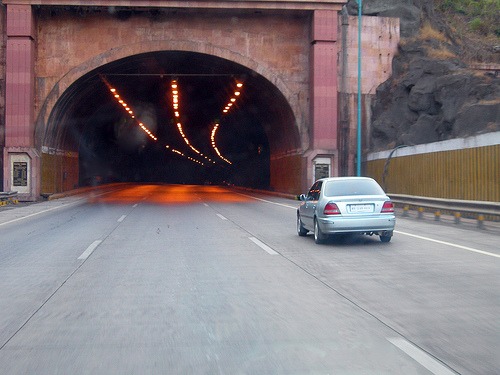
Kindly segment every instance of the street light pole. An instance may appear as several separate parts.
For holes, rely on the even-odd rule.
[[[358,0],[358,83],[357,117],[357,176],[361,176],[362,149],[362,145],[361,114],[361,98],[362,100],[361,91],[362,86],[361,83],[362,79],[361,66],[361,62],[362,58],[361,53],[362,53],[361,42],[362,18],[362,0]]]

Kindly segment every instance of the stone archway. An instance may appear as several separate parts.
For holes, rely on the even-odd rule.
[[[226,3],[205,12],[190,4],[186,9],[151,12],[146,6],[127,10],[130,17],[122,18],[104,8],[83,6],[76,2],[67,7],[46,5],[34,8],[8,1],[7,6],[8,25],[18,25],[7,30],[7,57],[15,44],[20,48],[20,59],[7,59],[7,80],[15,80],[18,75],[30,71],[27,85],[6,88],[9,95],[24,102],[23,106],[15,109],[7,103],[6,120],[6,139],[4,171],[4,188],[10,189],[13,161],[18,153],[25,154],[32,161],[29,167],[31,184],[24,199],[36,200],[40,192],[39,156],[53,109],[74,82],[81,79],[94,69],[135,53],[154,50],[196,51],[232,61],[246,67],[265,79],[283,99],[292,114],[286,116],[285,123],[294,123],[288,128],[298,135],[292,147],[283,147],[273,154],[275,181],[284,181],[282,185],[270,186],[277,190],[294,192],[307,185],[312,176],[311,169],[315,157],[336,158],[337,148],[337,33],[338,11],[343,1],[332,3],[321,2],[305,5],[301,2],[291,1],[278,8],[265,1],[261,3],[262,11],[244,7],[243,11],[234,9]],[[298,176],[297,181],[285,181],[290,169]],[[28,65],[19,66],[21,59]],[[334,165],[332,174],[338,169]],[[89,48],[91,41],[97,41]]]
[[[261,163],[245,166],[245,177],[233,178],[240,184],[256,184],[256,179],[261,184],[257,187],[277,189],[284,184],[290,184],[291,180],[300,181],[300,160],[295,163],[295,174],[288,172],[285,177],[279,174],[282,169],[276,162],[282,154],[297,157],[300,153],[301,142],[293,111],[285,96],[276,86],[263,76],[241,64],[213,55],[177,50],[173,51],[149,51],[113,60],[117,56],[123,56],[120,52],[104,59],[100,56],[81,67],[75,68],[57,83],[49,95],[40,116],[38,137],[43,152],[42,157],[42,188],[44,193],[50,193],[50,190],[64,190],[76,185],[74,176],[78,175],[74,159],[78,153],[78,149],[64,141],[67,133],[82,133],[82,129],[69,131],[68,126],[85,126],[75,124],[75,103],[87,103],[86,91],[94,90],[99,84],[97,76],[103,74],[112,74],[118,72],[125,66],[129,68],[151,58],[157,63],[168,55],[170,60],[180,55],[193,60],[197,59],[195,65],[201,65],[199,58],[215,64],[223,65],[221,73],[226,72],[245,76],[252,89],[248,96],[246,105],[252,106],[251,110],[239,109],[243,114],[239,118],[239,122],[257,121],[258,126],[262,126],[267,138],[264,144],[268,144],[271,159],[266,166]],[[270,182],[265,184],[255,175],[270,172]],[[165,72],[159,76],[172,74],[178,70],[169,71],[162,68],[157,72]],[[254,168],[265,168],[269,172],[258,172]],[[193,72],[204,74],[202,69]],[[73,180],[69,181],[66,176],[73,176]],[[108,62],[95,68],[98,63]],[[146,50],[143,45],[140,51]],[[76,77],[75,82],[70,81]],[[101,84],[101,89],[105,87]]]
[[[293,111],[295,119],[295,125],[301,135],[301,148],[306,148],[309,143],[309,134],[304,128],[308,121],[308,112],[306,98],[293,92],[280,77],[270,69],[252,59],[223,48],[207,44],[187,41],[155,41],[147,43],[139,43],[114,49],[103,53],[70,70],[56,83],[43,102],[36,123],[37,145],[42,146],[46,131],[51,131],[46,128],[51,114],[57,102],[73,83],[87,74],[109,63],[132,56],[150,52],[167,51],[180,51],[200,53],[211,55],[237,63],[262,76],[275,86],[281,92]]]

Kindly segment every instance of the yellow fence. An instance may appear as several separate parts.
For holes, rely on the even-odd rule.
[[[78,186],[78,157],[70,154],[54,154],[42,153],[42,183],[41,190],[42,194],[50,194],[57,193],[73,189]]]
[[[490,146],[426,153],[397,157],[393,156],[390,160],[385,179],[385,190],[390,193],[453,199],[473,200],[499,202],[500,198],[500,144]],[[379,159],[366,162],[365,167],[366,175],[371,177],[383,184],[384,167],[387,159]]]

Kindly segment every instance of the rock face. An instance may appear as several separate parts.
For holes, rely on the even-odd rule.
[[[372,106],[372,140],[371,149],[376,150],[385,149],[402,144],[411,145],[434,142],[448,139],[465,137],[479,133],[500,130],[500,78],[484,73],[479,74],[467,69],[459,60],[437,60],[426,57],[425,48],[418,54],[405,54],[403,46],[400,55],[393,60],[395,74],[377,89],[377,94]]]
[[[372,104],[371,151],[387,149],[400,145],[413,145],[469,136],[475,134],[500,130],[500,78],[494,74],[468,69],[465,63],[460,60],[460,49],[449,40],[442,38],[438,40],[427,37],[418,37],[422,15],[432,17],[432,9],[426,9],[425,1],[413,0],[363,0],[363,14],[400,17],[403,37],[398,54],[393,61],[393,74],[391,78],[378,87],[376,97]],[[350,1],[347,6],[350,13],[357,14],[357,1]],[[443,26],[437,25],[438,29]]]

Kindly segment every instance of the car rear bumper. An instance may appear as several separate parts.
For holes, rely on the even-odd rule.
[[[326,218],[318,218],[318,223],[322,232],[325,234],[348,233],[361,233],[388,232],[394,230],[396,220],[394,215],[382,215],[384,216],[370,217],[366,217],[362,218],[358,217],[350,217],[334,216]]]

